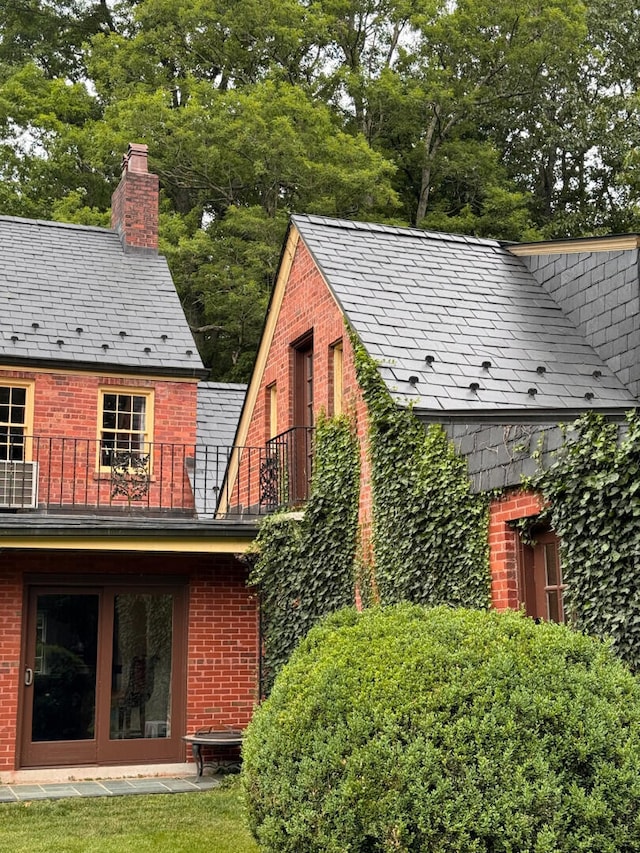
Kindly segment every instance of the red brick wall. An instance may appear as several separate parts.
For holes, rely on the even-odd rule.
[[[0,770],[13,770],[15,765],[16,733],[18,706],[18,690],[20,671],[20,662],[22,619],[23,608],[21,575],[15,561],[11,561],[7,552],[0,551]]]
[[[97,574],[176,575],[187,576],[189,590],[186,683],[186,730],[191,731],[206,725],[244,727],[248,723],[257,698],[258,644],[257,600],[246,586],[246,568],[231,556],[213,555],[124,554],[92,553],[89,561],[86,554],[68,552],[0,551],[0,771],[16,770],[16,741],[18,730],[18,689],[22,670],[20,662],[23,625],[23,573],[76,573],[85,576],[90,571]]]
[[[180,508],[192,508],[193,501],[184,462],[183,445],[194,445],[196,436],[197,387],[195,383],[97,375],[81,373],[48,373],[25,370],[0,370],[0,385],[4,379],[34,380],[33,458],[40,462],[40,501],[46,503],[70,503],[107,505],[111,503],[109,478],[101,479],[95,474],[101,388],[154,389],[154,424],[152,438],[154,445],[153,481],[149,497],[149,504]],[[62,443],[62,437],[79,441]]]
[[[124,243],[131,247],[158,250],[158,222],[159,180],[158,176],[147,172],[136,172],[126,168],[121,180],[112,197],[112,211],[111,222],[112,228],[117,229]]]
[[[519,589],[518,561],[519,557],[519,535],[510,523],[518,519],[538,515],[544,506],[541,497],[536,493],[517,490],[506,494],[500,498],[493,501],[490,506],[489,535],[491,583],[491,596],[493,606],[499,610],[510,608],[518,610],[523,599],[523,591]]]
[[[292,344],[311,331],[313,335],[314,367],[314,410],[316,418],[321,411],[332,415],[333,401],[332,360],[331,347],[341,339],[343,343],[343,388],[344,412],[354,412],[361,449],[362,482],[361,487],[361,523],[364,530],[369,527],[371,493],[368,461],[366,457],[367,413],[356,378],[351,344],[344,323],[343,316],[302,240],[299,240],[287,283],[274,336],[260,385],[246,444],[250,447],[262,448],[269,437],[268,387],[276,382],[278,401],[278,434],[296,425],[294,416],[293,355]],[[255,483],[251,492],[258,493]]]
[[[187,731],[193,731],[206,726],[222,727],[228,725],[243,728],[248,724],[257,700],[258,632],[257,597],[246,587],[244,568],[232,558],[200,558],[195,565],[190,581],[187,713]]]

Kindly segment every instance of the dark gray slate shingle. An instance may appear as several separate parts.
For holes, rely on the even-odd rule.
[[[158,372],[178,372],[187,375],[201,375],[203,367],[164,258],[151,252],[124,253],[117,232],[108,229],[4,217],[0,217],[0,359],[10,362],[15,360],[70,362],[74,365]]]
[[[201,382],[198,387],[197,430],[197,443],[194,463],[190,471],[195,498],[198,518],[213,518],[234,441],[237,427],[243,405],[247,386],[243,384]]]
[[[345,313],[371,356],[379,361],[382,376],[398,402],[413,401],[419,411],[468,414],[496,411],[623,409],[635,405],[635,399],[524,264],[497,241],[311,216],[294,216],[293,221]],[[429,366],[425,356],[434,356]]]

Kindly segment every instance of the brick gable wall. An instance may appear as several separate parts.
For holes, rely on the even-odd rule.
[[[304,244],[301,240],[296,249],[271,346],[265,366],[247,439],[247,446],[263,448],[269,436],[269,388],[274,382],[278,390],[278,431],[283,432],[294,425],[293,400],[293,357],[292,344],[312,331],[314,340],[314,388],[316,413],[321,409],[330,412],[332,399],[330,346],[342,338],[344,347],[343,384],[346,410],[354,410],[361,451],[362,472],[359,515],[360,531],[360,545],[364,559],[371,562],[372,557],[370,540],[372,499],[369,463],[366,450],[368,422],[366,406],[356,379],[352,349],[344,324],[343,316]],[[519,608],[523,593],[518,589],[518,534],[509,523],[519,518],[537,515],[543,506],[539,495],[516,490],[505,493],[504,497],[491,503],[489,533],[492,604],[498,609]]]
[[[341,311],[303,242],[299,240],[288,279],[272,343],[262,377],[246,442],[248,447],[263,448],[269,437],[269,387],[275,383],[277,388],[278,412],[277,432],[282,433],[296,425],[294,411],[294,343],[309,333],[313,333],[314,371],[314,410],[316,419],[321,411],[333,415],[332,346],[340,340],[343,344],[343,406],[345,412],[354,412],[361,452],[362,480],[361,484],[360,517],[363,530],[369,530],[371,497],[368,459],[366,453],[367,419],[366,407],[356,379],[352,349]],[[258,487],[254,484],[252,494],[258,494]],[[239,481],[245,482],[249,479],[246,474]]]

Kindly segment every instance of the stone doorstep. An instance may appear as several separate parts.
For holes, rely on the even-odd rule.
[[[0,785],[0,805],[21,802],[30,802],[38,800],[55,800],[71,798],[87,798],[158,794],[197,793],[207,791],[221,784],[221,780],[210,777],[201,777],[181,778],[156,776],[152,777],[55,783]]]
[[[195,777],[197,772],[195,763],[191,762],[184,763],[131,765],[127,766],[91,766],[52,768],[41,768],[25,770],[5,771],[0,772],[0,785],[32,785],[73,783],[77,781],[132,779],[144,779],[168,777]]]

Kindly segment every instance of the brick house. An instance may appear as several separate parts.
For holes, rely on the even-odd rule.
[[[76,779],[112,765],[123,772],[176,771],[188,758],[182,735],[201,727],[245,726],[255,702],[258,646],[256,604],[246,585],[246,568],[238,559],[254,537],[255,523],[240,519],[214,520],[220,480],[244,395],[244,387],[200,382],[206,376],[164,259],[158,255],[158,177],[148,172],[146,146],[132,144],[124,159],[122,179],[113,199],[111,229],[0,217],[2,264],[0,274],[0,782],[42,775],[46,768],[72,768]]]
[[[309,216],[292,217],[256,363],[237,435],[239,445],[284,447],[290,465],[285,478],[290,498],[304,499],[311,466],[310,439],[315,416],[321,409],[331,415],[347,407],[354,412],[361,449],[360,527],[365,540],[370,526],[371,502],[367,454],[367,409],[356,377],[347,325],[355,331],[399,406],[411,406],[422,423],[440,423],[466,459],[473,489],[499,495],[491,500],[489,537],[492,601],[497,608],[525,606],[530,615],[563,620],[562,579],[557,539],[551,530],[538,533],[535,548],[521,541],[514,522],[540,514],[541,496],[521,490],[522,475],[533,471],[532,453],[543,436],[545,453],[557,447],[561,439],[558,424],[574,420],[583,411],[596,411],[617,419],[637,404],[640,387],[640,238],[635,235],[516,245],[468,237]],[[238,483],[235,500],[246,505]]]

